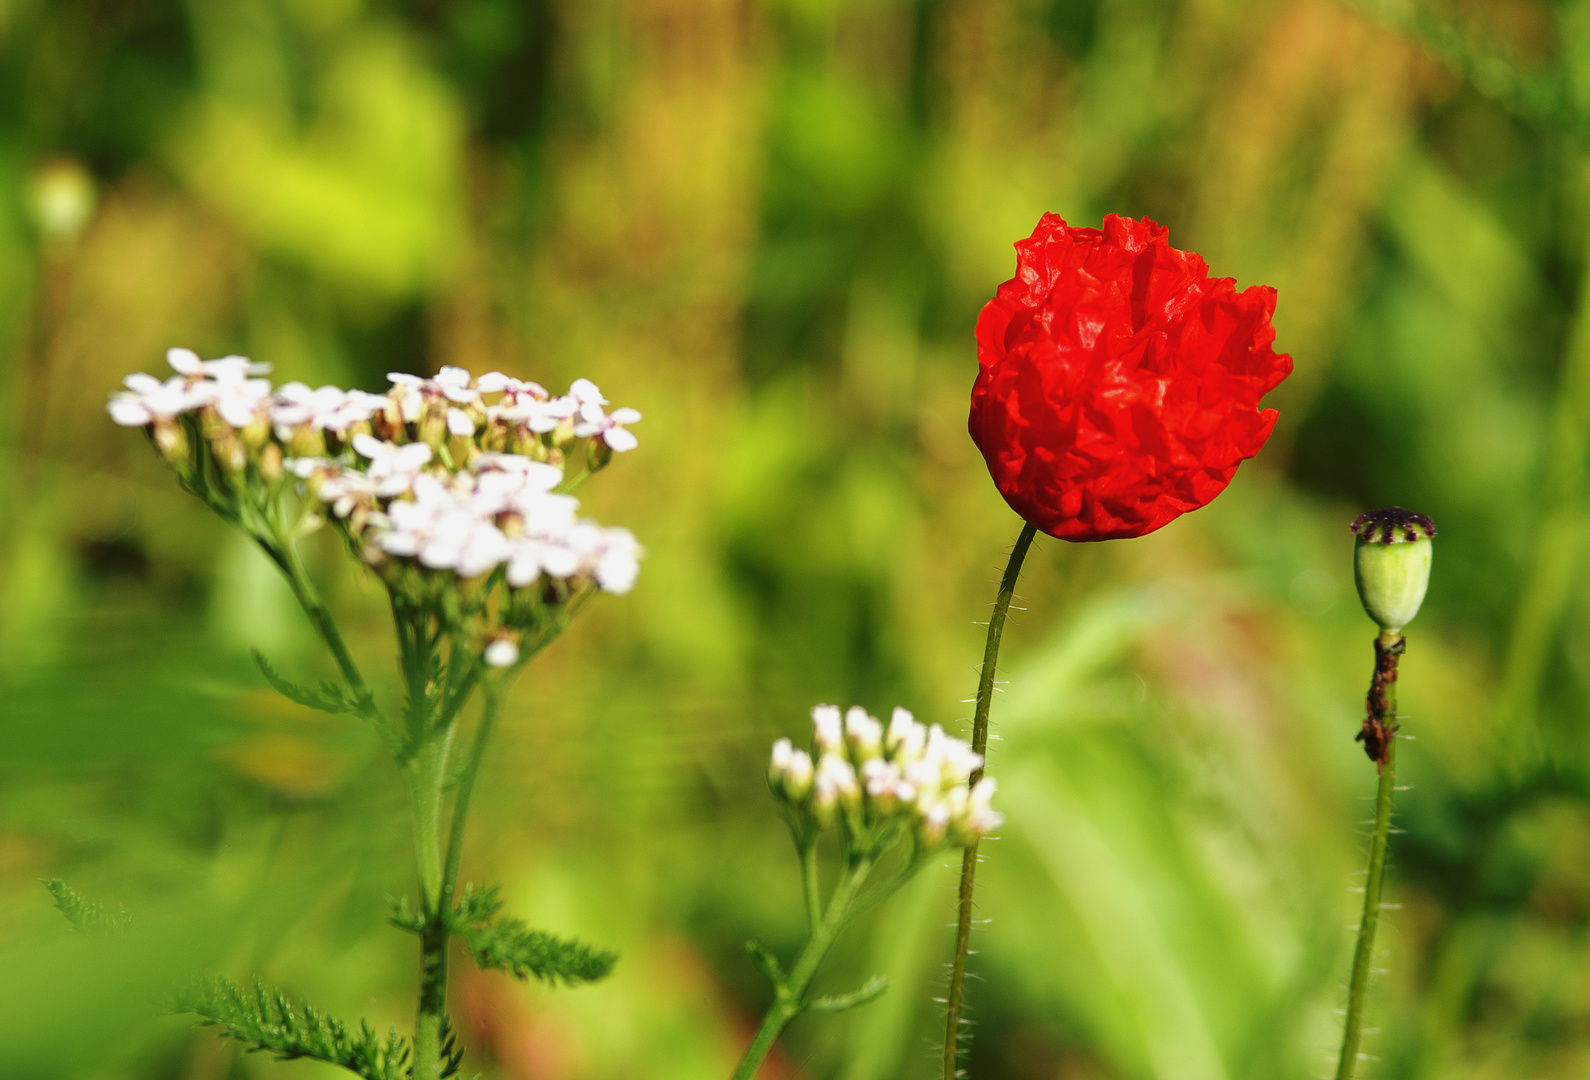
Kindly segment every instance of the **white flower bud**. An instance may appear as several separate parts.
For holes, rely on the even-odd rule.
[[[854,766],[839,754],[830,752],[823,755],[817,764],[814,779],[815,803],[820,813],[827,815],[838,805],[850,810],[859,804],[861,792]]]
[[[493,640],[486,648],[484,652],[484,660],[490,666],[499,668],[510,667],[518,661],[520,653],[519,645],[510,638],[499,638]]]
[[[794,748],[789,738],[781,738],[773,744],[768,771],[768,782],[775,794],[782,797],[786,795],[785,784],[787,775],[794,752]]]
[[[784,791],[791,801],[798,804],[803,802],[811,795],[814,785],[815,766],[809,754],[805,750],[795,749],[792,754],[784,774]]]
[[[991,777],[983,777],[971,790],[968,801],[964,823],[964,828],[969,835],[979,838],[998,828],[1004,821],[1004,816],[991,808],[991,800],[997,788],[995,780]]]
[[[854,760],[861,761],[878,757],[883,751],[883,729],[881,723],[859,706],[854,706],[847,711],[845,718],[845,730]]]
[[[814,744],[821,753],[834,753],[841,752],[843,748],[843,736],[841,714],[837,706],[829,705],[819,705],[812,708],[811,716],[814,727]]]
[[[921,758],[927,737],[927,729],[915,720],[911,713],[902,708],[896,708],[891,718],[886,741],[886,745],[892,760],[907,764]]]
[[[918,808],[917,834],[920,843],[924,848],[933,849],[942,843],[951,820],[951,813],[948,804],[941,800],[924,801],[919,799]]]

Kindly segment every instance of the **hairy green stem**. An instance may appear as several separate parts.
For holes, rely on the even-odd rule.
[[[1024,560],[1037,531],[1034,525],[1026,523],[1016,541],[1003,576],[989,622],[973,720],[972,750],[980,755],[986,754],[990,709],[1002,636],[1007,614]],[[956,941],[949,986],[943,1059],[943,1080],[954,1080],[958,1073],[961,1014],[973,911],[973,899],[978,850],[974,842],[965,849],[960,882]],[[978,768],[968,781],[972,787],[982,778],[983,768]]]
[[[1351,1080],[1358,1062],[1364,1007],[1373,958],[1374,941],[1378,924],[1395,783],[1397,660],[1402,642],[1401,635],[1382,634],[1377,643],[1377,670],[1370,694],[1370,723],[1379,722],[1384,737],[1379,756],[1379,780],[1368,870],[1364,888],[1364,905],[1354,956],[1341,1051],[1335,1080]]]
[[[841,874],[822,919],[813,928],[793,968],[786,977],[775,985],[775,998],[731,1080],[752,1080],[785,1026],[805,1008],[805,993],[815,973],[847,921],[852,903],[874,865],[869,856],[856,862]]]

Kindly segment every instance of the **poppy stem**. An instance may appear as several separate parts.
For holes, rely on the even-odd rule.
[[[990,708],[1001,641],[1007,614],[1024,560],[1037,531],[1034,525],[1026,523],[1013,548],[1001,582],[989,623],[973,719],[972,750],[979,755],[986,755]],[[975,876],[979,846],[974,842],[965,847],[960,884],[956,943],[949,986],[943,1062],[943,1080],[956,1080],[959,1070],[961,1014],[972,918]],[[975,787],[985,771],[980,767],[970,775],[969,786]]]
[[[1395,781],[1395,767],[1398,660],[1404,649],[1403,636],[1387,631],[1375,641],[1376,668],[1368,697],[1368,716],[1359,737],[1380,771],[1369,864],[1364,890],[1364,904],[1354,957],[1342,1046],[1335,1080],[1352,1080],[1358,1061],[1364,1006],[1372,966],[1374,942],[1379,917]]]

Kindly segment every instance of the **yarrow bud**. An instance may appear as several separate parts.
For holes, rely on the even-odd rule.
[[[1385,633],[1396,635],[1418,614],[1427,590],[1433,551],[1434,523],[1426,516],[1395,506],[1362,514],[1349,526],[1357,536],[1354,559],[1355,578],[1361,600],[1366,611]]]
[[[500,668],[510,667],[519,661],[520,651],[518,643],[510,637],[498,637],[491,641],[484,650],[483,657],[488,666]]]
[[[947,841],[961,846],[972,843],[1000,825],[1004,818],[990,807],[995,782],[987,777],[968,790],[969,778],[984,762],[964,741],[947,735],[939,726],[924,727],[905,709],[895,708],[887,728],[859,706],[842,713],[837,706],[819,705],[812,710],[813,746],[817,760],[785,738],[774,743],[768,773],[771,790],[811,827],[823,828],[844,813],[845,826],[851,835],[872,834],[893,819],[908,822],[921,849],[930,850]]]

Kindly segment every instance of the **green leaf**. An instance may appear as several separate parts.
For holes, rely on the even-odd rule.
[[[393,926],[419,935],[425,933],[426,919],[423,914],[412,909],[406,899],[388,897],[387,901],[390,911],[388,922]]]
[[[269,1052],[279,1060],[312,1059],[343,1067],[368,1080],[408,1080],[410,1051],[409,1041],[393,1030],[382,1040],[364,1020],[356,1031],[305,1003],[271,990],[257,981],[247,990],[222,977],[197,981],[179,996],[173,1011],[199,1014],[201,1026],[218,1026],[222,1035],[249,1044],[250,1052]],[[451,1036],[442,1041],[443,1077],[456,1073],[461,1054]]]
[[[60,879],[45,879],[41,882],[54,898],[56,908],[60,910],[74,928],[84,935],[95,937],[109,936],[123,930],[131,917],[124,909],[108,913],[101,904],[89,901]]]
[[[464,939],[480,969],[506,972],[523,981],[532,976],[550,984],[576,985],[600,980],[610,973],[617,959],[616,954],[573,939],[531,929],[520,919],[496,917],[501,906],[496,887],[482,890],[470,886],[465,889],[449,919],[449,929]]]
[[[802,1010],[817,1012],[841,1012],[867,1004],[881,996],[888,988],[889,980],[882,976],[874,976],[860,989],[849,994],[818,998],[803,1003]]]
[[[769,950],[754,940],[749,940],[744,944],[754,966],[777,987],[783,984],[784,972],[776,956]]]
[[[310,689],[291,682],[280,675],[257,649],[252,654],[265,679],[283,696],[300,705],[331,714],[358,714],[362,711],[360,702],[331,680],[323,681],[318,689]]]

